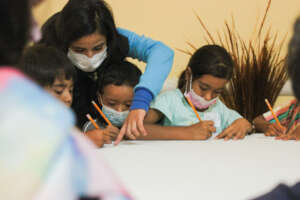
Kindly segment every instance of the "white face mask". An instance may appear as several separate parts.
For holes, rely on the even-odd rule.
[[[74,65],[78,67],[81,70],[85,72],[92,72],[96,70],[103,62],[107,56],[107,47],[105,47],[105,49],[99,53],[90,58],[83,54],[77,53],[75,52],[71,49],[69,49],[68,53],[68,57]]]
[[[123,124],[129,113],[129,110],[121,112],[119,112],[109,107],[104,105],[103,103],[102,105],[102,110],[105,115],[111,122],[114,126],[121,127]]]
[[[193,91],[192,86],[192,76],[190,80],[190,85],[189,92],[187,92],[187,86],[186,84],[186,89],[184,95],[185,96],[190,99],[194,106],[199,109],[206,109],[215,104],[217,100],[218,97],[215,98],[210,100],[210,101],[205,100],[204,98],[198,95]]]

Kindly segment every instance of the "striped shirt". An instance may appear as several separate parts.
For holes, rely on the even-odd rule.
[[[278,107],[274,109],[274,112],[281,124],[282,125],[287,128],[287,131],[294,129],[298,122],[300,122],[300,107],[299,100],[298,102],[295,98],[288,103],[282,106]],[[265,120],[271,123],[275,123],[275,120],[271,112],[269,111],[265,113],[264,112],[263,116]]]

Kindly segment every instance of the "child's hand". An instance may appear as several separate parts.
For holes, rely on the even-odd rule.
[[[292,130],[294,131],[288,131],[290,132],[286,134],[282,134],[276,137],[276,139],[287,140],[298,140],[296,141],[300,140],[300,126],[297,126],[296,129]]]
[[[103,132],[105,136],[109,136],[110,140],[116,140],[117,137],[120,131],[119,128],[116,127],[112,125],[108,125],[104,130],[103,128]]]
[[[286,130],[286,128],[282,126],[278,126],[277,123],[272,123],[274,124],[269,124],[265,133],[264,132],[265,136],[278,136],[284,134],[285,134]]]
[[[119,144],[120,142],[123,138],[125,134],[131,139],[135,141],[136,137],[141,135],[146,136],[147,134],[147,133],[144,127],[143,123],[146,113],[146,111],[142,109],[134,109],[136,110],[131,110],[121,129],[121,130],[115,142],[115,145]]]
[[[224,138],[224,140],[234,139],[235,140],[239,139],[243,139],[247,133],[251,131],[252,127],[251,124],[245,119],[243,118],[235,120],[230,126],[229,126],[224,130],[215,138],[220,139]]]
[[[103,130],[99,129],[92,129],[94,130],[87,131],[85,134],[96,146],[100,148],[103,147],[103,146],[105,142],[105,137],[103,133]],[[107,141],[108,143],[107,139],[109,139],[110,138],[106,136],[106,143]],[[111,141],[110,142],[111,144]]]
[[[206,140],[211,137],[212,133],[216,131],[216,128],[214,126],[214,122],[212,121],[201,121],[201,122],[194,124],[185,128],[188,130],[186,132],[190,134],[192,134],[192,138],[195,140]]]

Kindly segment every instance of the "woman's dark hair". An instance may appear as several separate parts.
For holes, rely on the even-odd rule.
[[[129,51],[129,46],[128,39],[120,34],[117,31],[112,13],[110,10],[108,5],[102,0],[69,0],[63,9],[59,12],[50,17],[42,27],[42,38],[39,43],[41,43],[56,47],[67,53],[71,43],[83,37],[91,34],[97,31],[105,36],[107,41],[107,57],[103,62],[96,70],[95,72],[84,72],[76,68],[77,74],[77,80],[74,87],[74,94],[72,107],[75,112],[77,119],[77,126],[81,128],[86,120],[86,114],[89,113],[94,117],[95,110],[91,104],[91,100],[95,100],[98,87],[99,78],[103,76],[101,75],[110,69],[111,63],[120,63],[125,59]]]
[[[35,81],[42,87],[48,86],[52,86],[56,78],[64,80],[71,80],[75,81],[76,74],[76,70],[67,57],[63,52],[53,47],[46,46],[46,45],[37,44],[26,49],[25,50],[23,55],[20,61],[19,67],[22,72],[31,78]]]
[[[298,18],[295,23],[294,28],[294,33],[292,38],[289,44],[287,60],[288,70],[290,78],[291,78],[293,90],[294,90],[294,93],[298,100],[300,100],[300,18]]]
[[[122,37],[117,31],[114,19],[111,11],[108,5],[105,1],[101,0],[69,0],[69,1],[62,10],[62,11],[52,16],[42,27],[42,38],[41,43],[46,43],[46,44],[55,46],[61,49],[65,52],[67,52],[69,47],[70,47],[71,43],[83,37],[97,32],[106,37],[109,55],[114,55],[114,59],[116,57],[115,55],[122,55],[125,57],[128,51],[128,42],[127,38]],[[121,48],[120,45],[125,42],[126,44],[126,48]]]
[[[232,59],[230,55],[224,48],[217,45],[207,45],[198,49],[191,57],[188,64],[192,72],[193,80],[197,79],[204,75],[211,75],[219,78],[223,78],[228,80],[231,78],[233,71],[233,63]],[[181,75],[179,80],[178,87],[180,88],[184,87],[186,83],[184,75],[186,71],[186,69]]]
[[[23,50],[29,39],[29,32],[31,25],[31,13],[28,0],[0,0],[0,28],[1,26],[0,35],[0,65],[16,65],[18,62]]]
[[[110,65],[108,69],[103,73],[102,77],[99,82],[98,87],[98,92],[102,93],[105,86],[111,84],[119,86],[124,85],[132,87],[134,87],[138,84],[140,77],[142,73],[141,72],[137,66],[129,62],[125,61],[119,63]]]

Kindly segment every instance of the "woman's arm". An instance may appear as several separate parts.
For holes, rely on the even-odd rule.
[[[167,46],[161,42],[153,40],[150,38],[143,36],[137,34],[128,30],[118,28],[119,33],[128,38],[129,44],[129,56],[137,59],[146,63],[147,63],[146,67],[145,72],[141,77],[140,81],[136,88],[147,88],[151,92],[153,96],[156,96],[160,91],[164,82],[168,75],[172,67],[173,63],[174,52]]]
[[[148,135],[144,128],[143,123],[144,118],[149,108],[150,103],[155,96],[160,92],[161,88],[171,69],[173,62],[174,52],[168,47],[162,43],[143,36],[140,36],[130,31],[122,29],[118,29],[119,33],[128,38],[129,44],[129,57],[136,58],[147,63],[147,65],[144,74],[140,78],[139,84],[135,87],[135,92],[129,114],[121,129],[120,134],[114,144],[118,144],[121,140],[125,134],[130,138],[134,140],[136,136],[144,135]]]

